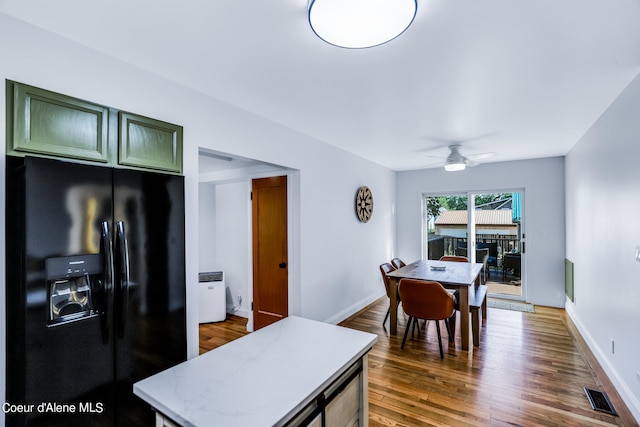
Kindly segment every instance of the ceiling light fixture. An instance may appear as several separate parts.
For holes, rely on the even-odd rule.
[[[460,154],[458,145],[452,145],[448,148],[450,148],[450,153],[446,159],[444,167],[446,171],[460,171],[466,169],[466,158]]]
[[[310,25],[315,34],[326,42],[339,47],[350,48],[364,48],[376,46],[387,42],[402,34],[412,23],[417,11],[417,0],[309,0],[308,17]]]
[[[466,167],[467,166],[463,163],[446,163],[444,167],[446,171],[460,171],[465,169]]]

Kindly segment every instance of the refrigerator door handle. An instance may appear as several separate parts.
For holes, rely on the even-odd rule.
[[[103,259],[103,271],[100,298],[101,300],[99,309],[101,317],[101,325],[103,342],[107,344],[110,338],[110,326],[112,323],[111,312],[112,314],[113,284],[113,278],[114,270],[112,244],[110,235],[109,224],[106,220],[101,225],[101,248]]]
[[[118,318],[117,320],[119,338],[124,338],[126,321],[128,311],[129,289],[129,259],[128,248],[125,231],[125,227],[123,221],[118,221],[116,224],[116,242],[118,254],[117,290],[119,298]]]

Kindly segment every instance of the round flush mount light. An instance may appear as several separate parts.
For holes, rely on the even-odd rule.
[[[347,48],[365,48],[379,45],[388,42],[404,32],[412,23],[417,11],[417,0],[310,0],[308,10],[308,17],[310,25],[316,35],[326,42],[336,46]]]

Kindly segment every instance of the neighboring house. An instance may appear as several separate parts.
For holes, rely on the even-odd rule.
[[[500,210],[476,210],[475,214],[476,224],[476,234],[488,235],[513,236],[518,235],[517,224],[513,222],[511,209],[502,209]],[[456,211],[444,211],[435,219],[435,233],[436,235],[466,238],[467,234],[468,213],[466,209]]]

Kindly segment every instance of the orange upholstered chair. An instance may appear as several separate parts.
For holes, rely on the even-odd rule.
[[[447,256],[442,256],[440,259],[440,261],[461,262],[469,262],[468,258],[464,256],[453,255],[449,255]]]
[[[470,304],[471,317],[472,321],[473,339],[474,345],[479,345],[479,331],[481,322],[479,310],[482,310],[482,314],[483,318],[486,318],[486,298],[487,286],[483,284],[474,292],[474,296],[481,295],[481,297],[474,300],[474,304]],[[468,258],[463,256],[441,256],[440,261],[468,262]],[[450,321],[450,332],[451,330],[450,342],[455,332],[455,328],[456,322],[455,317],[452,317]],[[459,293],[457,290],[454,294],[454,299],[456,302],[456,310],[459,310],[458,297],[459,299]]]
[[[464,256],[458,255],[451,255],[447,256],[442,256],[439,261],[462,262],[469,262],[468,258]],[[452,333],[451,336],[452,338],[455,334],[455,327],[456,321],[454,317],[450,323],[451,328],[450,329]],[[454,299],[456,303],[456,310],[460,309],[459,308],[458,304],[459,292],[457,291],[453,293]]]
[[[441,358],[444,358],[441,339],[440,324],[440,320],[444,320],[449,336],[451,336],[448,319],[455,315],[455,304],[453,296],[438,282],[432,281],[425,281],[409,279],[401,279],[399,286],[399,293],[402,300],[403,310],[409,317],[405,331],[401,347],[403,350],[409,329],[414,319],[432,320],[436,321],[437,332]]]

